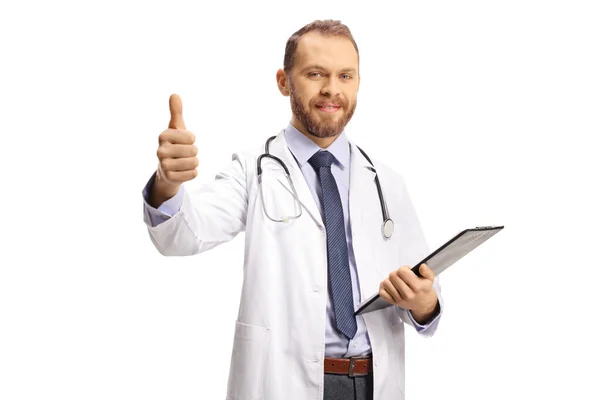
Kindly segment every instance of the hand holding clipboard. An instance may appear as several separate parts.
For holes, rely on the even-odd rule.
[[[419,270],[420,266],[425,263],[434,273],[437,276],[460,259],[504,228],[504,226],[484,226],[464,230],[451,239],[414,266],[412,270],[417,276],[421,277]],[[357,315],[393,306],[377,294],[367,299],[360,304],[358,310],[354,313]]]

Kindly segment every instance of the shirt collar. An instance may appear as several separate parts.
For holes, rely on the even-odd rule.
[[[305,135],[296,129],[290,122],[288,126],[285,130],[285,139],[289,149],[296,159],[301,169],[317,151],[322,150],[319,146]],[[350,162],[350,152],[349,143],[344,130],[330,146],[325,149],[331,153],[342,170],[346,169]]]

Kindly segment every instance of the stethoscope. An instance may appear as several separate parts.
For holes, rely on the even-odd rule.
[[[394,228],[394,222],[389,217],[388,211],[376,170],[372,162],[366,153],[361,148],[357,146],[360,151],[367,160],[370,163],[375,174],[375,181],[381,206],[383,222],[381,228],[383,239],[389,239],[392,235]],[[277,162],[285,171],[287,180],[293,192],[296,201],[299,200],[288,169],[284,162],[276,156],[269,153],[270,142],[277,137],[272,135],[265,143],[265,153],[260,155],[257,160],[257,173],[261,196],[264,205],[264,198],[262,190],[262,172],[261,163],[264,158],[270,158]],[[298,218],[301,214],[301,205],[298,205],[299,211],[297,215],[284,217],[279,219],[274,218],[268,214],[265,208],[265,213],[268,218],[276,222],[287,222],[292,219]]]

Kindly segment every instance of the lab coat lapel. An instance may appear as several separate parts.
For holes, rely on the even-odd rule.
[[[376,191],[375,180],[374,182],[375,174],[371,165],[360,152],[356,145],[352,143],[350,145],[351,160],[350,165],[350,187],[349,192],[350,214],[350,218],[352,226],[352,230],[358,232],[364,228],[365,216],[371,209],[371,203],[369,200],[371,197],[371,191]]]
[[[372,166],[352,142],[350,146],[351,154],[349,202],[350,218],[353,240],[353,249],[359,277],[361,292],[361,301],[377,292],[380,282],[377,265],[373,265],[377,259],[372,253],[374,249],[374,240],[382,240],[381,234],[377,235],[375,224],[381,224],[381,211],[375,181],[375,173]]]
[[[285,140],[284,132],[283,129],[271,143],[270,148],[270,153],[281,159],[285,164],[289,170],[292,181],[294,185],[303,208],[321,229],[324,225],[322,218],[305,178],[296,161],[289,149]]]

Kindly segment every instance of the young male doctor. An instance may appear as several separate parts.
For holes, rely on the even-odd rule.
[[[183,124],[181,100],[175,95],[170,97],[171,119],[168,129],[159,134],[158,167],[144,189],[144,217],[151,240],[163,256],[195,255],[231,240],[240,232],[245,231],[244,279],[231,356],[227,400],[314,400],[361,399],[396,400],[404,398],[405,378],[405,325],[415,328],[422,336],[433,336],[443,309],[439,280],[424,263],[420,268],[421,278],[409,269],[430,252],[402,177],[373,158],[374,167],[343,131],[355,110],[360,79],[358,48],[348,28],[337,20],[311,22],[290,37],[285,48],[284,67],[275,74],[280,93],[291,98],[292,122],[268,143],[269,156],[261,157],[259,176],[258,157],[265,152],[265,143],[258,144],[255,152],[234,153],[232,162],[211,182],[191,193],[181,184],[196,177],[198,162],[194,136]],[[392,306],[355,317],[357,304],[377,292]],[[383,202],[395,229],[383,228]],[[379,195],[375,177],[381,185],[383,200]],[[283,165],[289,170],[289,182]]]

